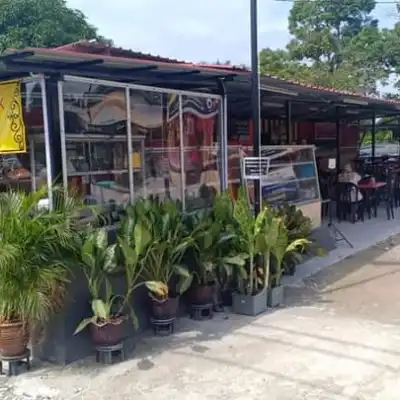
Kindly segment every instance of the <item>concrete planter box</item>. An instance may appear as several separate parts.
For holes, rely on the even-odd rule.
[[[238,314],[251,316],[255,316],[264,312],[267,310],[267,291],[263,289],[263,291],[253,296],[240,294],[238,293],[233,293],[232,296],[233,301],[232,308],[233,312]]]
[[[284,287],[280,285],[273,288],[268,291],[267,299],[267,303],[268,307],[276,308],[282,305],[284,301]]]

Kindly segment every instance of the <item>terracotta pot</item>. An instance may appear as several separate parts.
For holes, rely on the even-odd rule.
[[[27,347],[29,340],[29,330],[26,323],[18,322],[12,322],[0,324],[0,352],[3,356],[7,357],[11,357],[18,356],[24,353]]]
[[[178,312],[179,304],[179,297],[171,297],[163,301],[157,301],[153,299],[151,301],[152,317],[158,320],[168,320],[176,317]]]
[[[122,318],[114,322],[110,322],[105,325],[101,326],[94,325],[94,324],[90,325],[90,329],[93,343],[100,346],[112,346],[117,344],[121,342],[123,338],[123,329]]]
[[[210,284],[204,285],[196,284],[191,288],[191,292],[190,294],[192,304],[197,305],[214,304],[215,290],[216,287],[215,284]]]

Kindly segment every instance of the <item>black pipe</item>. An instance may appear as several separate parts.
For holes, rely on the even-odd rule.
[[[340,172],[340,166],[341,162],[340,155],[340,145],[341,127],[340,112],[340,108],[336,106],[336,175],[338,176]]]
[[[340,196],[339,187],[337,183],[338,181],[340,170],[341,161],[340,156],[340,144],[341,128],[340,111],[340,107],[336,107],[336,161],[336,182],[335,186],[336,190],[335,189],[336,207],[336,215],[339,216],[340,214],[340,208],[339,210],[340,205],[339,198]]]
[[[253,136],[253,147],[254,157],[260,156],[260,144],[261,140],[260,129],[260,100],[258,64],[258,58],[257,15],[257,0],[250,0],[250,12],[251,16],[250,20],[251,32],[251,93]],[[259,180],[254,182],[254,208],[256,216],[260,212],[261,206],[260,201],[261,181]]]
[[[376,118],[375,111],[373,111],[372,115],[371,134],[371,151],[372,163],[375,164],[375,156],[376,138]]]
[[[291,129],[292,127],[292,109],[291,105],[292,105],[290,100],[287,100],[285,105],[286,107],[286,144],[289,145],[291,144],[291,141],[293,141]]]

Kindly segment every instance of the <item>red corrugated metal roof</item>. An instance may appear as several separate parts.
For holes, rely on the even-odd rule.
[[[196,63],[173,59],[121,48],[114,47],[104,43],[84,40],[58,47],[50,50],[57,52],[69,53],[94,54],[109,57],[125,58],[143,61],[170,64],[181,66],[209,69],[216,69],[221,71],[249,73],[249,69],[232,65],[220,64],[214,64]],[[383,99],[354,92],[336,89],[331,87],[309,84],[295,80],[283,79],[273,75],[265,74],[264,76],[279,81],[314,90],[343,95],[353,96],[367,100],[372,100],[379,101],[390,104],[400,104],[400,100],[387,99]]]

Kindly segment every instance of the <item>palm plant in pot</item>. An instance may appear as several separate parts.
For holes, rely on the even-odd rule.
[[[237,229],[242,251],[248,255],[248,261],[245,267],[239,269],[237,276],[237,286],[236,290],[233,294],[233,311],[240,314],[251,315],[256,315],[265,311],[267,307],[267,294],[269,283],[270,263],[271,251],[276,245],[278,234],[278,228],[279,222],[271,208],[266,207],[255,217],[250,209],[246,195],[241,188],[238,198],[235,203],[234,210],[234,216],[237,222]]]
[[[48,195],[44,188],[37,192],[28,194],[21,192],[12,191],[0,193],[0,240],[1,244],[0,263],[0,354],[10,357],[21,355],[25,350],[29,341],[32,329],[41,328],[48,322],[53,313],[61,307],[65,296],[70,274],[69,268],[76,250],[75,243],[75,229],[72,222],[80,205],[72,200],[58,201],[59,193],[56,189],[53,194],[54,206],[52,210],[48,210],[40,206],[40,200]]]
[[[157,320],[169,320],[175,318],[178,312],[179,304],[179,296],[187,290],[192,280],[192,275],[182,263],[182,258],[187,249],[191,245],[192,239],[186,232],[182,219],[179,203],[171,200],[166,200],[162,202],[157,197],[139,201],[135,206],[129,217],[141,222],[142,235],[146,238],[147,246],[142,261],[141,278],[145,281],[159,282],[159,286],[148,286],[151,305],[152,317]],[[131,228],[135,223],[130,223]],[[126,230],[125,235],[129,234]]]

